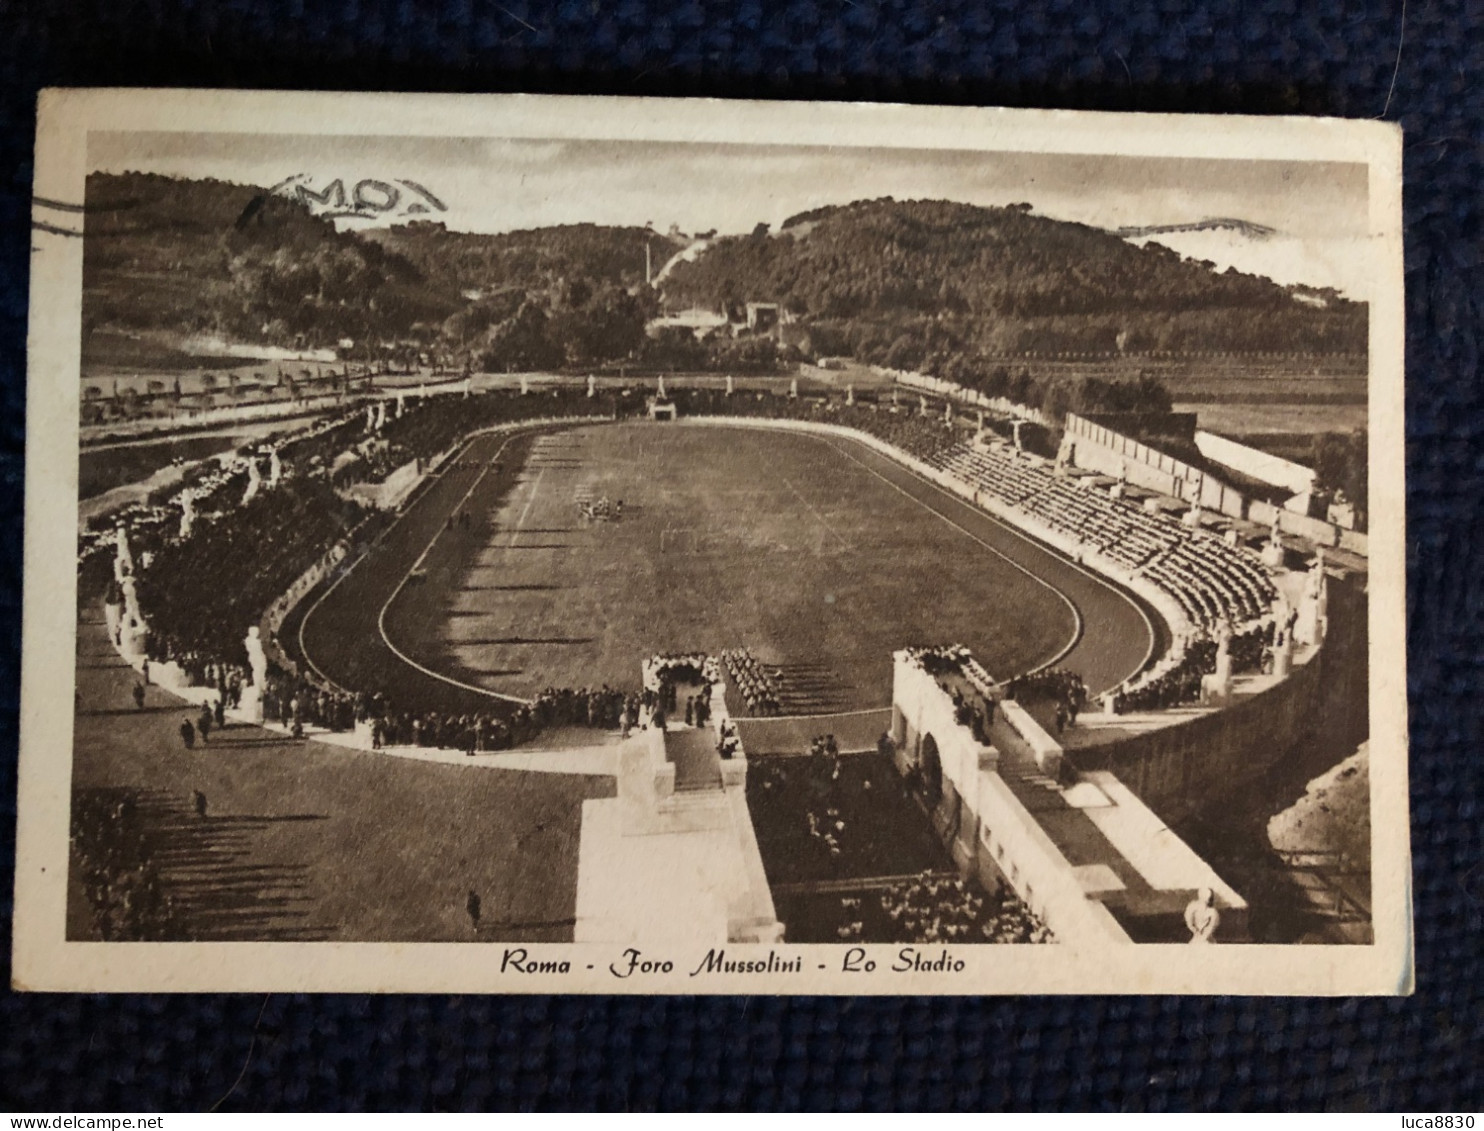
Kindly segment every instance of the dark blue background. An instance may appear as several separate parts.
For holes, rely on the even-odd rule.
[[[1479,1108],[1484,1022],[1478,989],[1484,892],[1479,835],[1481,566],[1478,334],[1484,2],[1412,2],[1403,21],[1400,4],[1240,0],[1135,2],[1060,0],[1031,4],[854,0],[758,3],[585,0],[554,5],[388,0],[270,3],[166,0],[0,0],[0,791],[0,849],[6,858],[2,934],[9,935],[19,665],[27,242],[35,93],[44,85],[177,85],[410,90],[503,90],[934,102],[1102,109],[1383,116],[1405,125],[1408,344],[1409,666],[1418,991],[1411,1000],[1110,999],[793,1000],[286,996],[0,996],[0,1109],[398,1108],[549,1107],[1397,1108],[1414,1111]]]

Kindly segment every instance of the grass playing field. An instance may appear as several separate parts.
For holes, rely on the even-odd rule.
[[[176,728],[197,711],[153,686],[141,711],[129,698],[136,678],[115,653],[94,609],[78,625],[78,704],[74,748],[74,812],[108,808],[127,795],[135,801],[139,839],[130,845],[176,906],[176,922],[167,938],[194,940],[569,941],[575,912],[578,839],[583,799],[613,794],[611,778],[431,764],[287,738],[243,723],[211,734],[209,743],[185,751]],[[68,904],[68,937],[97,939],[97,913],[84,892],[74,860]],[[483,914],[477,931],[466,912],[469,891],[479,894]],[[198,791],[208,807],[203,818],[192,807]]]
[[[829,441],[781,432],[637,424],[584,427],[537,438],[518,482],[492,512],[472,512],[473,533],[459,526],[438,536],[424,562],[427,581],[406,589],[388,609],[387,633],[429,668],[492,690],[527,696],[546,686],[637,685],[640,659],[654,652],[751,647],[763,662],[782,670],[786,710],[805,713],[878,706],[890,700],[890,652],[907,644],[963,641],[996,673],[1022,671],[1053,656],[1077,631],[1073,612],[1057,594]],[[623,518],[607,522],[582,519],[579,502],[604,497],[623,501]]]
[[[279,636],[341,687],[384,693],[399,708],[454,712],[505,710],[497,694],[524,695],[549,685],[637,687],[641,659],[657,650],[751,647],[784,670],[789,709],[813,712],[889,702],[891,649],[913,642],[965,641],[1002,678],[1071,649],[1058,663],[1079,672],[1095,692],[1137,671],[1151,650],[1151,622],[1127,595],[859,443],[778,432],[689,425],[604,425],[477,438],[423,490],[367,556],[326,593],[311,595],[285,624]],[[602,491],[626,503],[622,522],[584,524],[576,500]]]

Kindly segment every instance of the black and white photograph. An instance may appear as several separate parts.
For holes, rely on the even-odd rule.
[[[763,993],[1408,993],[1411,986],[1405,719],[1399,135],[1379,123],[603,99],[57,91],[43,97],[34,206],[23,717],[14,979],[21,988]]]

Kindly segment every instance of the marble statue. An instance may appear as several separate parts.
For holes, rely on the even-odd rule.
[[[261,486],[261,479],[255,456],[247,456],[246,461],[246,468],[248,476],[248,484],[242,500],[243,505],[252,500],[258,492]]]
[[[260,691],[265,688],[267,679],[267,660],[260,635],[259,626],[253,625],[248,630],[244,643],[249,661],[253,687]]]
[[[1185,924],[1191,933],[1190,943],[1195,944],[1211,943],[1219,925],[1221,917],[1214,903],[1214,893],[1209,887],[1201,887],[1194,898],[1187,906],[1184,913]]]

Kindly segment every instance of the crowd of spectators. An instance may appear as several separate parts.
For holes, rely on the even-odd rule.
[[[242,639],[248,626],[333,544],[360,528],[366,511],[333,491],[327,472],[334,455],[366,435],[364,414],[359,410],[311,425],[276,442],[287,473],[280,484],[242,503],[236,493],[245,478],[241,461],[206,465],[191,479],[200,509],[191,537],[178,538],[179,509],[154,503],[123,514],[135,554],[140,603],[149,627],[145,648],[153,661],[177,661],[194,684],[214,687],[235,706],[248,679]],[[450,715],[314,686],[302,677],[276,670],[262,702],[268,718],[301,731],[306,725],[341,731],[367,724],[376,745],[407,744],[480,750],[518,745],[548,726],[582,726],[623,730],[680,713],[673,681],[637,696],[612,688],[546,689],[528,706],[473,715]],[[591,399],[578,387],[421,398],[400,415],[389,413],[378,437],[389,469],[400,457],[432,459],[477,429],[525,419],[638,413],[643,385]],[[923,459],[959,441],[964,425],[918,412],[915,401],[898,405],[755,392],[726,395],[719,390],[682,389],[674,394],[685,412],[829,422],[866,432]],[[1115,699],[1115,710],[1144,710],[1198,699],[1201,676],[1214,669],[1215,644],[1193,644],[1178,667]],[[722,653],[722,661],[749,715],[781,714],[780,675],[745,648]],[[1085,705],[1087,690],[1075,674],[1053,669],[1010,682],[1008,696],[1054,698],[1070,722]],[[1256,670],[1264,663],[1272,638],[1272,627],[1231,639],[1234,671]],[[709,696],[687,697],[686,721],[704,726]],[[114,534],[99,528],[84,549],[101,560]],[[952,664],[954,657],[934,652],[920,657],[925,664]],[[986,731],[990,716],[969,714]]]
[[[130,789],[78,789],[72,800],[70,841],[71,873],[87,900],[94,930],[101,941],[146,941],[171,938],[176,917],[171,898],[163,887],[140,813],[139,799]]]
[[[170,659],[196,653],[222,663],[240,664],[247,659],[242,642],[248,627],[257,623],[264,610],[337,541],[354,531],[366,513],[361,507],[338,496],[323,478],[294,478],[219,516],[202,516],[187,539],[169,539],[154,552],[147,566],[138,552],[137,592],[156,658]]]
[[[958,876],[930,872],[892,883],[875,894],[841,895],[840,900],[840,922],[835,934],[840,943],[868,942],[934,944],[973,943],[1047,943],[1055,940],[1050,930],[1013,892],[1007,889],[988,897],[973,882]]]
[[[420,708],[377,693],[349,693],[320,686],[309,679],[280,670],[272,671],[262,700],[265,720],[287,727],[297,737],[303,737],[309,727],[335,732],[350,732],[361,726],[369,733],[372,747],[403,746],[460,750],[470,754],[509,749],[531,740],[548,727],[577,726],[611,730],[638,724],[640,697],[610,687],[570,689],[546,688],[531,702],[503,712],[450,713]]]
[[[1142,684],[1115,694],[1112,704],[1114,714],[1165,709],[1200,701],[1203,677],[1216,672],[1219,646],[1214,640],[1198,640],[1189,645],[1179,663],[1168,671]],[[1229,649],[1233,675],[1269,670],[1275,629],[1271,621],[1230,638]]]
[[[728,395],[717,389],[679,389],[673,393],[680,415],[718,415],[787,420],[804,420],[852,428],[872,435],[923,461],[963,440],[967,423],[949,423],[940,412],[921,415],[916,398],[904,399],[900,405],[862,401],[852,405],[838,395],[830,397],[816,395],[796,397],[774,392],[738,392]]]
[[[377,473],[365,477],[370,482],[415,459],[428,462],[443,454],[473,431],[526,420],[608,415],[616,411],[613,397],[589,398],[582,388],[557,387],[534,389],[522,395],[518,390],[491,390],[467,398],[455,393],[404,401],[404,413],[389,412],[378,436],[385,444],[385,456],[376,460]]]
[[[1055,705],[1057,726],[1059,731],[1066,725],[1073,724],[1086,705],[1089,697],[1088,690],[1081,676],[1074,672],[1059,668],[1048,668],[1016,677],[1007,682],[1005,693],[1007,698],[1028,705],[1039,702],[1049,702]]]

